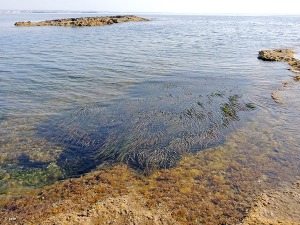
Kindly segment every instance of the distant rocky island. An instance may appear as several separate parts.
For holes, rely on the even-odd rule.
[[[148,21],[150,20],[148,19],[132,15],[125,15],[123,16],[115,16],[95,17],[91,17],[71,18],[59,19],[42,21],[40,22],[33,22],[29,21],[25,22],[17,22],[13,25],[18,26],[28,27],[31,26],[64,26],[68,27],[87,26],[100,26],[109,25],[117,23],[127,22]]]

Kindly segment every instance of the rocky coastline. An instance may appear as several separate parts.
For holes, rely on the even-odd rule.
[[[94,17],[90,17],[72,18],[58,19],[52,20],[48,20],[37,22],[33,22],[29,21],[25,22],[16,22],[14,25],[18,27],[22,27],[41,26],[57,26],[74,27],[95,26],[102,26],[125,22],[150,21],[148,19],[132,15],[125,15],[123,16],[116,16]]]
[[[300,60],[295,58],[294,56],[295,52],[293,50],[289,49],[277,49],[273,50],[263,50],[259,51],[258,59],[260,59],[264,61],[270,61],[287,62],[291,67],[291,71],[298,72],[300,72]]]
[[[297,74],[294,76],[292,76],[294,81],[300,81],[300,60],[294,57],[295,53],[293,50],[289,49],[277,49],[273,50],[263,50],[259,51],[258,58],[259,59],[265,61],[271,61],[286,62],[291,66],[290,70]],[[283,89],[291,84],[291,82],[283,82],[280,87],[279,87],[274,91],[272,92],[271,96],[276,103],[281,104],[283,103],[279,96],[279,92],[283,90]]]

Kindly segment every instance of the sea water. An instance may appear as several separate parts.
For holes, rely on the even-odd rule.
[[[14,27],[16,21],[36,21],[61,18],[91,16],[103,16],[98,14],[1,14],[0,19],[0,184],[2,193],[15,186],[36,187],[51,183],[56,180],[81,175],[95,169],[104,163],[126,163],[131,167],[147,174],[156,170],[173,167],[184,155],[204,151],[211,146],[222,146],[232,134],[236,139],[230,140],[243,149],[240,153],[250,158],[252,149],[246,149],[254,143],[264,157],[270,157],[283,167],[274,170],[274,166],[266,166],[266,177],[293,180],[299,173],[300,144],[299,135],[300,84],[292,80],[288,65],[284,63],[259,61],[256,57],[260,49],[291,48],[300,52],[300,16],[258,16],[142,15],[151,21],[123,23],[98,27]],[[290,84],[278,92],[283,104],[275,104],[270,94],[281,86],[283,81]],[[251,140],[241,141],[234,132],[241,128]],[[283,168],[297,168],[286,177],[277,172]],[[260,140],[261,135],[265,135],[264,141]]]

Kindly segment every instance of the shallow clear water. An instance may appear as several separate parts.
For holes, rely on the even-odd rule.
[[[277,142],[284,143],[279,151],[285,151],[287,163],[295,163],[300,157],[298,136],[300,129],[298,112],[300,108],[299,93],[299,83],[294,82],[279,93],[285,104],[279,105],[271,99],[271,93],[285,81],[291,81],[288,64],[264,62],[257,59],[257,54],[260,49],[291,48],[300,51],[300,17],[294,16],[255,17],[245,16],[193,16],[143,15],[152,20],[148,22],[124,23],[111,26],[74,28],[66,27],[13,27],[16,21],[34,21],[67,17],[79,17],[88,15],[52,14],[16,14],[14,15],[0,15],[0,177],[2,187],[18,185],[37,186],[68,176],[75,176],[93,169],[105,161],[123,161],[135,168],[142,170],[149,167],[160,168],[174,166],[181,155],[211,146],[222,145],[227,135],[239,127],[250,127],[254,122],[261,128],[249,129],[249,135],[264,129],[268,130],[270,144]],[[224,114],[232,96],[238,96],[239,102],[234,104],[234,114]],[[20,178],[22,174],[26,174],[26,182]],[[291,176],[299,175],[298,169]],[[259,146],[263,149],[271,146]]]

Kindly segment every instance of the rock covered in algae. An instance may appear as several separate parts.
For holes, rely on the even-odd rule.
[[[72,26],[70,27],[77,26],[99,26],[110,25],[116,23],[126,22],[147,21],[148,21],[148,19],[131,15],[125,15],[123,16],[115,16],[95,17],[91,17],[71,18],[59,19],[42,21],[40,22],[30,22],[32,21],[24,22],[17,22],[16,21],[15,26],[23,26],[27,27],[32,26],[68,26],[66,27]]]
[[[266,61],[288,61],[292,59],[295,52],[289,49],[277,49],[273,50],[263,50],[259,51],[258,59],[260,59]]]
[[[260,59],[264,61],[270,61],[289,62],[287,63],[291,66],[291,70],[294,71],[300,71],[300,60],[295,58],[294,56],[295,52],[293,50],[289,49],[276,49],[274,50],[263,50],[259,51],[258,59]]]
[[[294,57],[295,52],[293,50],[287,49],[276,49],[274,50],[263,50],[259,51],[258,58],[264,61],[272,61],[287,62],[291,66],[290,70],[299,74],[295,75],[297,76],[293,76],[293,80],[295,81],[299,81],[300,79],[300,75],[298,72],[300,71],[300,60]],[[277,93],[283,89],[281,88],[288,86],[289,82],[283,82],[282,85],[273,92],[272,92],[271,96],[276,103],[281,104],[283,103],[279,97]]]

